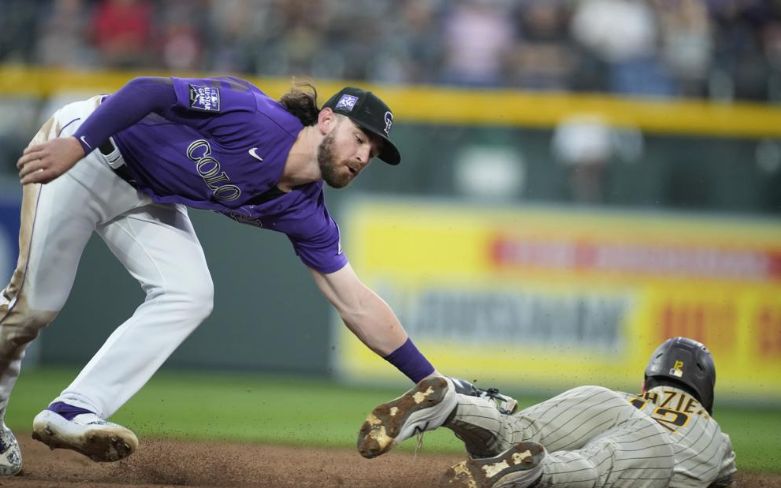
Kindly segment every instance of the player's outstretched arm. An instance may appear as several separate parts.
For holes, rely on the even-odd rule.
[[[361,281],[349,264],[334,273],[325,274],[311,269],[316,285],[336,309],[347,327],[370,349],[391,363],[413,381],[417,382],[426,377],[439,374],[413,344],[394,312],[387,303]]]
[[[358,278],[351,266],[348,264],[341,269],[333,273],[325,274],[312,270],[315,281],[320,290],[336,309],[347,327],[368,347],[379,355],[384,356],[389,354],[404,343],[407,339],[407,335],[400,322],[388,305]]]

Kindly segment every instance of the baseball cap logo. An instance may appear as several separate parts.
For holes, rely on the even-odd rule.
[[[343,94],[338,101],[334,109],[335,110],[341,110],[349,112],[353,110],[358,100],[357,96],[347,94]]]
[[[385,126],[384,131],[386,135],[389,135],[389,132],[391,128],[393,121],[393,115],[390,111],[386,111],[384,116]]]

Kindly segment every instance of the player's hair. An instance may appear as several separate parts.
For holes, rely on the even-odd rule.
[[[319,112],[317,105],[317,92],[315,86],[308,82],[304,82],[294,81],[293,86],[290,91],[283,95],[279,101],[287,111],[298,118],[304,126],[314,125],[317,120]]]

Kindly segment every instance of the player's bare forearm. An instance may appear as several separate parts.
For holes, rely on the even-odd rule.
[[[366,288],[365,302],[353,312],[342,313],[342,318],[347,327],[368,347],[380,356],[392,363],[415,382],[433,376],[443,376],[436,369],[432,369],[429,375],[417,376],[418,367],[410,370],[408,361],[401,361],[408,366],[403,366],[397,361],[390,359],[401,350],[406,350],[407,359],[411,359],[409,348],[413,349],[413,363],[425,363],[426,368],[431,367],[430,363],[417,350],[412,344],[399,320],[389,305],[370,289]]]
[[[379,355],[384,357],[402,345],[407,339],[407,335],[397,317],[388,305],[372,291],[367,289],[367,294],[359,308],[352,310],[346,310],[340,314],[345,324],[362,342]]]
[[[349,264],[335,273],[324,274],[313,270],[313,275],[316,283],[321,291],[337,310],[347,327],[368,347],[381,356],[387,355],[403,344],[407,339],[407,335],[402,325],[388,304],[358,279]]]
[[[32,183],[48,183],[66,172],[84,157],[85,153],[80,143],[73,137],[64,137],[50,140],[40,144],[31,145],[26,148],[17,162],[19,173],[20,182],[24,185]]]

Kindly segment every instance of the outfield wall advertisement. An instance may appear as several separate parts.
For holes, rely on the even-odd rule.
[[[360,200],[352,202],[344,220],[346,252],[361,277],[390,303],[417,344],[440,370],[480,382],[555,389],[589,382],[636,390],[652,348],[670,336],[685,335],[702,340],[712,348],[717,364],[719,394],[781,400],[781,226],[778,222],[668,216],[652,213],[620,213],[547,208],[469,206],[451,203]],[[374,355],[340,327],[336,368],[346,377],[356,379],[398,379],[396,370]]]

